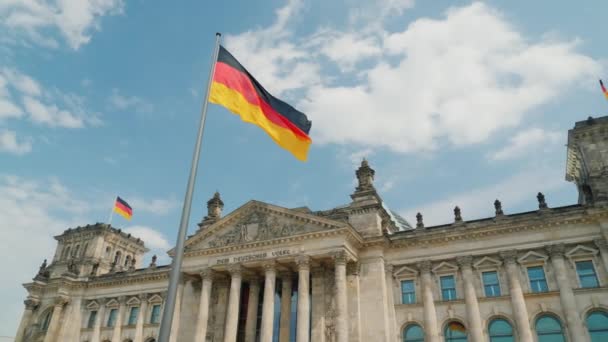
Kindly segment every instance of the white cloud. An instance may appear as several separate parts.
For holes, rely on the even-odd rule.
[[[60,109],[55,105],[46,105],[36,99],[26,96],[23,100],[23,104],[31,119],[34,123],[45,124],[51,127],[80,128],[84,126],[83,119],[76,116],[69,111]]]
[[[15,132],[10,130],[0,130],[0,152],[5,152],[18,155],[22,155],[30,152],[32,147],[31,140],[27,139],[26,140],[18,141],[17,136]]]
[[[563,139],[564,135],[558,132],[552,132],[544,130],[540,128],[532,128],[521,132],[520,132],[510,138],[508,145],[501,149],[493,153],[488,156],[489,160],[500,161],[519,158],[533,154],[533,151],[537,151],[542,150],[559,142]]]
[[[128,200],[134,212],[144,212],[157,215],[165,215],[172,211],[176,207],[178,202],[175,198],[163,199],[153,199],[149,200],[138,197],[128,198]]]
[[[132,226],[126,228],[124,231],[144,241],[146,247],[150,249],[150,250],[145,257],[145,261],[144,266],[147,266],[147,262],[151,259],[152,255],[156,255],[158,257],[157,264],[161,265],[170,263],[172,261],[166,252],[173,247],[161,232],[153,228],[145,226]]]
[[[271,26],[226,37],[227,46],[275,95],[290,98],[290,92],[301,92],[295,105],[313,120],[312,135],[315,143],[363,146],[370,148],[384,147],[396,152],[430,151],[446,144],[459,146],[483,143],[501,130],[518,126],[531,111],[541,105],[557,99],[560,94],[583,80],[594,78],[601,69],[600,63],[577,51],[580,40],[531,39],[518,30],[497,11],[484,3],[475,3],[462,7],[449,9],[441,19],[419,18],[402,30],[390,31],[383,24],[370,31],[370,20],[357,19],[358,25],[343,31],[332,28],[323,28],[309,36],[297,37],[287,25],[286,15],[299,13],[300,7],[292,1],[285,6]],[[414,3],[406,1],[387,1],[398,15]]]
[[[72,49],[76,49],[90,41],[92,33],[100,30],[100,18],[106,15],[115,15],[123,13],[124,7],[124,0],[6,0],[0,3],[0,25],[4,26],[8,33],[20,38],[21,41],[29,41],[47,47],[58,47],[55,37],[58,32]]]
[[[145,113],[153,111],[153,106],[150,102],[135,96],[126,96],[121,94],[117,89],[113,89],[112,93],[108,100],[109,104],[112,109],[117,109],[123,111],[131,109],[139,113]]]
[[[0,283],[0,301],[4,306],[0,313],[0,335],[12,335],[15,331],[23,310],[22,300],[27,294],[20,284],[30,281],[44,258],[51,260],[56,243],[52,236],[59,234],[68,227],[75,226],[77,222],[83,222],[90,208],[87,203],[77,198],[57,180],[35,181],[15,176],[0,175],[0,240],[2,244],[0,251],[0,259],[8,261],[3,265],[4,279],[11,279]],[[70,216],[71,220],[65,219]]]
[[[421,212],[424,217],[424,222],[426,226],[450,223],[454,221],[453,208],[459,205],[464,221],[494,216],[493,202],[498,198],[502,203],[505,214],[509,214],[509,208],[534,198],[539,191],[545,193],[559,189],[569,184],[563,181],[563,176],[559,167],[542,165],[522,172],[503,180],[498,180],[495,184],[449,196],[441,200],[424,204],[413,208],[409,208],[401,211],[404,217],[409,220],[413,220],[417,212]]]

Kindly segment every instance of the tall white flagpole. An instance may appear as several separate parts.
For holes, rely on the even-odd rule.
[[[114,209],[116,202],[117,196],[116,198],[115,196],[114,201],[112,204],[111,210],[108,221],[108,225],[111,226],[112,219],[113,217]]]
[[[221,33],[216,33],[216,38],[215,45],[211,62],[212,64],[202,109],[201,116],[195,148],[183,206],[179,230],[176,243],[175,254],[172,263],[170,272],[169,285],[161,322],[158,341],[161,342],[169,342],[176,300],[177,290],[180,277],[184,247],[191,207],[193,194],[198,166],[203,135],[206,118],[210,88],[213,80],[217,57],[218,57]]]

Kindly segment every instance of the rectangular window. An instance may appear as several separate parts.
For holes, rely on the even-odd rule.
[[[155,305],[152,307],[152,311],[150,321],[151,324],[156,324],[160,322],[160,305]]]
[[[599,283],[592,261],[581,261],[576,263],[576,269],[580,282],[581,288],[592,288],[599,287]]]
[[[442,298],[444,301],[448,301],[455,300],[456,298],[456,292],[454,276],[450,275],[451,276],[444,276],[440,277],[440,282],[442,294]]]
[[[491,271],[482,273],[482,278],[484,286],[484,289],[486,297],[492,297],[501,296],[500,286],[499,283],[498,276],[496,271]]]
[[[90,328],[94,328],[97,314],[97,311],[91,311],[89,315],[89,318],[87,324],[87,328],[92,329]]]
[[[416,303],[415,290],[415,285],[413,280],[406,280],[401,282],[402,299],[402,303],[405,304],[412,304]]]
[[[138,313],[139,315],[139,307],[131,307],[128,320],[128,325],[135,325],[137,321]]]
[[[528,276],[530,283],[531,291],[534,293],[547,292],[548,288],[543,267],[541,266],[536,266],[532,267],[528,267],[527,272],[528,270]]]
[[[107,323],[107,327],[114,327],[114,326],[116,322],[116,318],[118,311],[117,309],[111,309],[109,313]]]

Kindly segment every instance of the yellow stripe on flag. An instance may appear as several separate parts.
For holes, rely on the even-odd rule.
[[[120,208],[115,206],[113,210],[124,218],[128,220],[132,219],[131,218],[131,215],[128,213],[124,211]]]

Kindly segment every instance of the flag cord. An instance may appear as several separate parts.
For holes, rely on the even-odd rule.
[[[193,156],[192,163],[185,196],[175,250],[170,272],[169,283],[159,333],[158,342],[169,342],[177,293],[177,289],[180,278],[185,239],[187,231],[192,201],[193,194],[198,166],[207,111],[209,94],[212,82],[219,50],[221,34],[216,32],[216,38],[215,45],[211,62],[211,68],[206,91],[201,112],[201,117],[195,146]]]

